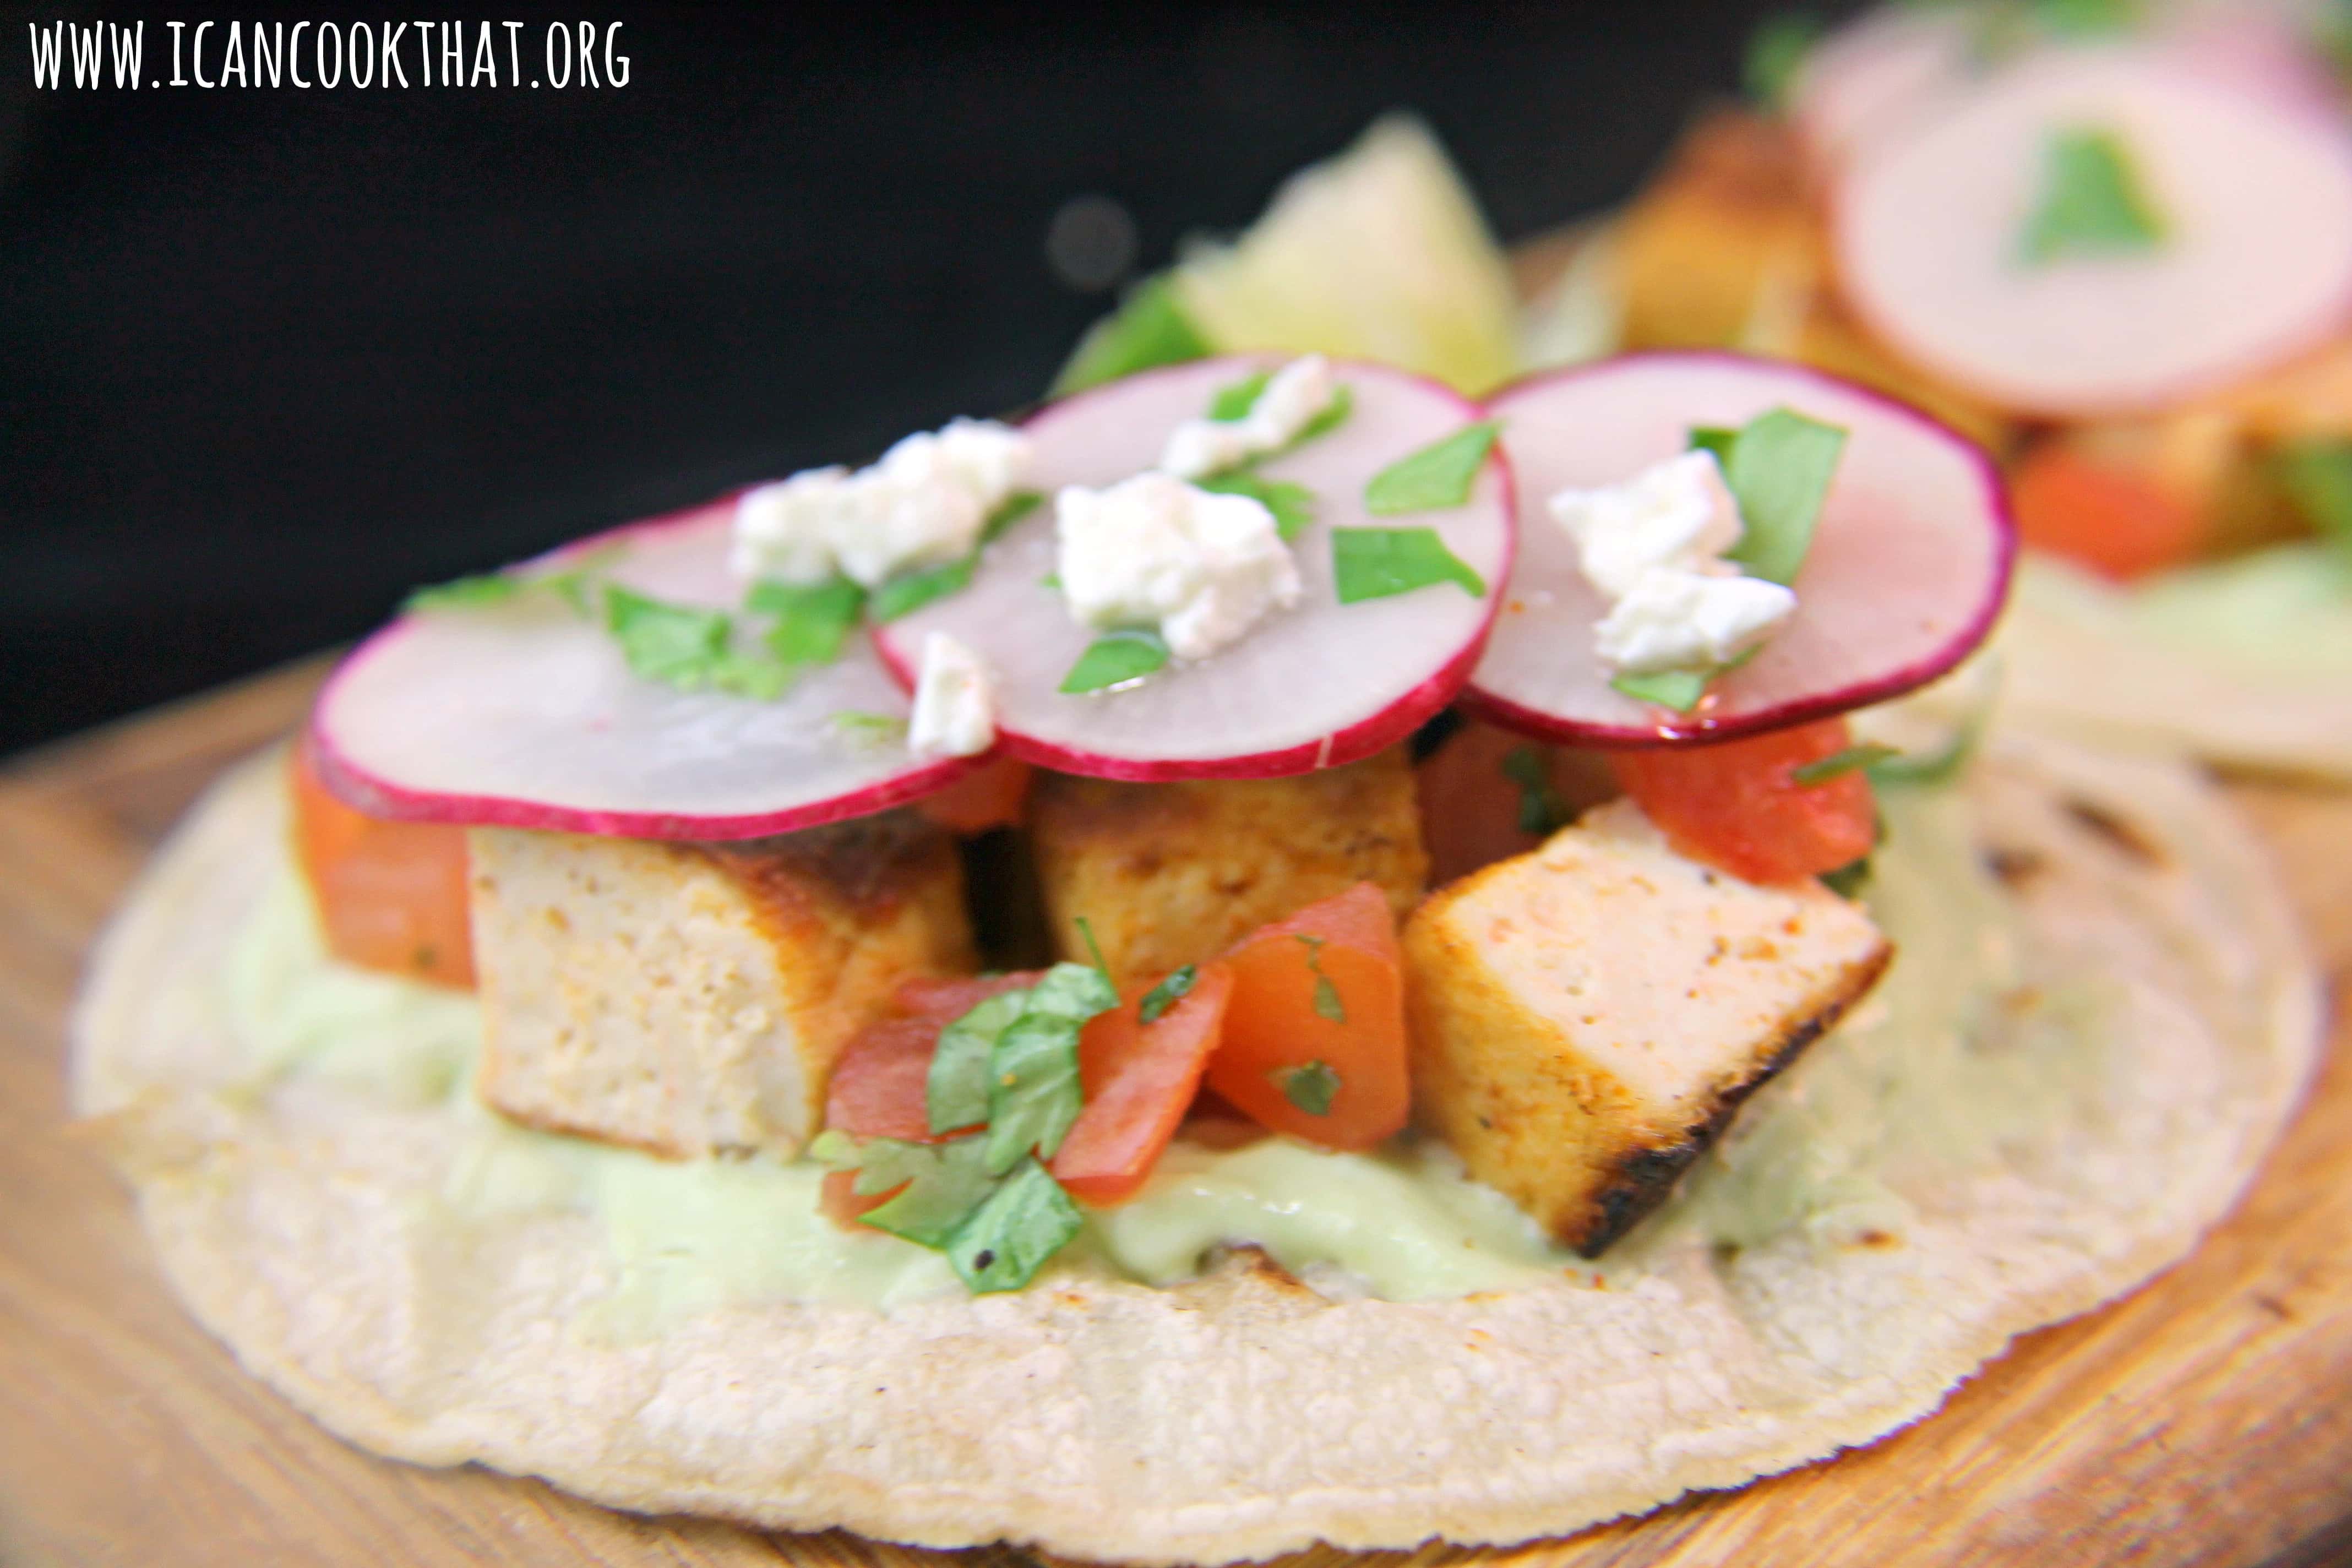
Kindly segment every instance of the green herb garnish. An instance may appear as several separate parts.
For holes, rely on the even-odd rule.
[[[1833,893],[1851,901],[1856,900],[1863,887],[1867,883],[1872,868],[1871,856],[1864,856],[1844,866],[1822,874],[1818,879]]]
[[[991,1055],[1000,1036],[1026,1008],[1029,992],[1018,988],[984,999],[944,1027],[940,1034],[928,1073],[926,1100],[929,1130],[934,1136],[984,1123],[989,1117]]]
[[[986,1167],[992,1174],[1003,1174],[1034,1150],[1049,1160],[1083,1108],[1078,1054],[1081,1022],[1055,1014],[1029,1010],[1005,1026],[997,1037],[988,1060],[989,1093]]]
[[[791,669],[769,658],[736,652],[731,646],[733,623],[727,612],[667,603],[614,584],[604,585],[605,623],[633,673],[685,690],[714,689],[764,700],[779,694],[791,679]]]
[[[2120,134],[2109,129],[2079,126],[2053,131],[2045,145],[2043,180],[2040,197],[2019,238],[2019,257],[2026,265],[2039,267],[2069,258],[2098,258],[2134,254],[2154,248],[2165,237],[2166,223],[2148,197]]]
[[[1190,993],[1197,980],[1197,966],[1187,964],[1171,973],[1143,996],[1139,1008],[1139,1021],[1147,1026],[1157,1023],[1178,1001]]]
[[[1245,467],[1229,469],[1197,481],[1197,488],[1207,491],[1247,496],[1265,506],[1274,518],[1279,538],[1289,543],[1313,521],[1314,493],[1306,486],[1291,481],[1268,479]]]
[[[1154,632],[1139,628],[1106,633],[1090,644],[1065,678],[1058,689],[1065,694],[1076,694],[1111,688],[1143,678],[1165,667],[1171,657],[1165,642]]]
[[[1520,795],[1517,823],[1520,833],[1546,838],[1569,824],[1572,816],[1553,784],[1543,756],[1533,747],[1522,745],[1507,753],[1499,763],[1502,773],[1519,786]]]
[[[980,542],[982,546],[992,542],[1044,503],[1045,498],[1041,492],[1022,490],[1013,492],[989,515],[982,527]]]
[[[968,556],[934,567],[901,574],[884,582],[872,592],[868,612],[877,623],[888,623],[939,599],[959,592],[970,585],[976,558]]]
[[[535,585],[534,580],[520,574],[502,572],[464,577],[413,590],[402,603],[405,613],[456,611],[488,607],[510,602]]]
[[[1029,993],[1028,1012],[1083,1023],[1118,1005],[1118,994],[1097,949],[1093,965],[1062,962],[1049,968]],[[1093,946],[1089,931],[1088,945]]]
[[[1339,1075],[1326,1063],[1317,1060],[1299,1067],[1277,1069],[1271,1075],[1289,1103],[1306,1114],[1321,1117],[1328,1114],[1342,1083]]]
[[[1808,12],[1783,12],[1766,18],[1750,34],[1743,61],[1743,84],[1750,100],[1769,112],[1780,112],[1787,107],[1790,89],[1805,60],[1821,37],[1822,26],[1819,16]]]
[[[2347,552],[2352,552],[2352,442],[2315,441],[2299,444],[2282,449],[2273,460],[2273,472],[2295,507],[2320,535]]]
[[[996,1185],[984,1168],[982,1141],[973,1136],[934,1146],[880,1138],[856,1143],[837,1131],[823,1132],[811,1145],[811,1153],[827,1165],[858,1172],[852,1190],[862,1197],[905,1189],[859,1217],[862,1223],[935,1250],[947,1246],[963,1222],[983,1203]]]
[[[1213,396],[1207,417],[1219,423],[1234,423],[1245,419],[1272,378],[1273,370],[1262,370],[1241,381],[1219,389]]]
[[[1790,776],[1793,783],[1802,788],[1816,787],[1848,773],[1871,769],[1900,754],[1895,748],[1874,742],[1860,742],[1846,747],[1830,755],[1793,769]]]
[[[1022,1289],[1081,1228],[1081,1215],[1066,1192],[1034,1157],[1024,1159],[964,1220],[944,1247],[952,1268],[974,1295]]]
[[[1091,957],[1093,968],[1108,979],[1108,968],[1088,918],[1083,915],[1075,917],[1074,922]]]
[[[1486,459],[1501,427],[1496,420],[1476,422],[1384,468],[1369,480],[1363,496],[1368,510],[1378,516],[1462,506],[1466,502],[1477,474]]]
[[[1326,938],[1299,932],[1296,938],[1307,949],[1307,968],[1315,980],[1312,1005],[1316,1014],[1328,1021],[1343,1024],[1347,1021],[1344,1005],[1339,990],[1321,967],[1320,953]]]
[[[1116,380],[1144,369],[1202,358],[1214,350],[1185,312],[1171,279],[1164,274],[1142,280],[1129,291],[1118,310],[1091,326],[1055,380],[1050,395],[1059,396]]]
[[[824,665],[835,660],[856,626],[866,597],[863,589],[854,582],[838,574],[822,584],[799,585],[766,581],[755,584],[746,597],[746,609],[752,613],[776,617],[764,637],[768,651],[786,665]]]
[[[1846,429],[1817,421],[1784,407],[1760,415],[1735,432],[1715,427],[1698,427],[1690,433],[1690,447],[1714,451],[1741,514],[1742,537],[1726,554],[1751,575],[1785,585],[1792,584],[1802,563],[1847,438]]]
[[[1331,529],[1334,582],[1339,603],[1349,605],[1451,582],[1476,599],[1486,592],[1484,579],[1449,549],[1433,527],[1396,528],[1348,527]]]
[[[1613,689],[1634,700],[1680,712],[1688,712],[1698,705],[1715,671],[1670,670],[1640,674],[1627,673],[1618,675],[1610,682]]]
[[[828,716],[827,727],[844,742],[861,751],[878,749],[903,740],[908,729],[907,718],[864,710],[839,710]]]

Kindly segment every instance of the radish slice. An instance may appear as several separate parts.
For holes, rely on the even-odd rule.
[[[1061,594],[1042,581],[1057,569],[1054,509],[1042,507],[990,547],[971,586],[877,630],[882,655],[910,682],[928,632],[942,629],[981,652],[997,676],[999,736],[1008,752],[1063,772],[1124,780],[1281,776],[1354,761],[1400,741],[1454,698],[1476,659],[1513,556],[1514,514],[1507,466],[1490,454],[1462,507],[1377,517],[1365,508],[1365,483],[1381,469],[1477,420],[1478,408],[1437,384],[1384,366],[1342,362],[1334,366],[1352,397],[1352,412],[1335,428],[1258,466],[1263,477],[1305,485],[1314,495],[1314,520],[1290,542],[1305,594],[1296,609],[1272,612],[1237,642],[1195,665],[1175,664],[1129,687],[1070,696],[1056,688],[1099,632],[1074,622]],[[1024,426],[1034,442],[1033,487],[1050,494],[1061,486],[1105,487],[1156,466],[1171,428],[1207,411],[1217,391],[1285,362],[1263,354],[1192,363],[1125,378],[1047,406]],[[1335,600],[1331,531],[1350,526],[1430,527],[1486,584],[1480,597],[1450,582],[1343,606]]]
[[[1791,85],[1790,114],[1809,161],[1823,172],[1834,172],[1853,157],[1876,145],[1963,85],[1970,68],[1972,15],[1959,7],[1936,9],[1892,7],[1868,15],[1823,38],[1805,58]]]
[[[1981,451],[1922,414],[1860,388],[1802,368],[1712,353],[1642,354],[1530,379],[1501,393],[1490,403],[1525,498],[1527,521],[1502,614],[1465,700],[1496,721],[1548,740],[1613,748],[1727,740],[1835,714],[1912,689],[1948,669],[1985,637],[2006,593],[2015,535],[1992,464]],[[1545,507],[1560,489],[1607,486],[1686,448],[1693,426],[1737,426],[1779,406],[1846,428],[1849,437],[1796,583],[1797,610],[1752,659],[1716,679],[1696,710],[1686,715],[1648,706],[1615,691],[1595,652],[1594,630],[1609,604],[1580,572],[1575,544]]]
[[[906,719],[910,706],[864,637],[854,637],[835,663],[810,670],[778,700],[758,701],[709,692],[684,692],[632,674],[607,632],[558,604],[531,601],[498,608],[408,615],[373,636],[347,658],[322,692],[313,721],[321,774],[348,803],[374,816],[414,820],[501,825],[640,838],[722,839],[765,836],[866,814],[935,792],[976,765],[976,759],[917,763],[900,742],[862,746],[832,721],[845,711]],[[697,606],[735,606],[744,592],[727,564],[734,509],[731,500],[604,533],[553,552],[545,563],[617,544],[611,579],[650,595]]]
[[[1850,302],[1888,342],[1937,373],[2007,407],[2069,416],[2160,405],[2283,358],[2335,331],[2352,309],[2352,142],[2337,126],[2180,69],[2143,50],[2070,50],[2034,58],[1994,77],[1961,101],[1854,163],[1833,195],[1833,244]],[[2166,227],[2145,252],[2028,266],[2020,261],[2021,236],[2039,203],[2052,135],[2079,127],[2115,133]]]

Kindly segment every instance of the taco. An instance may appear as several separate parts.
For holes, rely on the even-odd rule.
[[[950,1547],[1005,1539],[1107,1560],[1222,1562],[1300,1547],[1524,1541],[1810,1461],[1916,1419],[2013,1335],[2126,1291],[2189,1249],[2252,1173],[2313,1065],[2314,979],[2257,850],[2193,775],[1987,723],[1968,658],[2002,605],[2012,542],[1999,487],[1972,447],[1905,407],[1811,372],[1717,355],[1649,355],[1510,387],[1485,405],[1381,365],[1260,354],[1133,374],[1050,405],[1018,430],[977,421],[425,595],[331,679],[300,745],[220,783],[160,857],[100,946],[77,1023],[76,1106],[103,1124],[174,1288],[247,1367],[333,1429],[393,1458],[535,1474],[600,1502]]]
[[[2352,126],[2329,16],[2294,5],[2157,0],[2120,5],[1975,4],[1884,7],[1819,37],[1786,19],[1760,31],[1749,63],[1753,106],[1702,115],[1656,176],[1620,215],[1591,226],[1569,274],[1537,310],[1534,343],[1544,353],[1722,346],[1811,363],[1912,402],[1985,445],[2007,468],[2027,556],[2012,616],[2010,700],[2046,720],[2128,743],[2183,746],[2226,763],[2340,779],[2352,775],[2352,417],[2344,322],[2352,288]]]

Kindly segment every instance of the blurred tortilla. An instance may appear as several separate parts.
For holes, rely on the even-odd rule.
[[[2280,896],[2249,836],[2186,769],[2091,755],[2002,734],[1972,789],[1985,849],[2014,869],[2033,943],[2127,1000],[2131,1047],[2066,1117],[1969,1169],[1901,1191],[1913,1216],[1901,1238],[1790,1233],[1729,1252],[1662,1231],[1626,1278],[1415,1304],[1328,1300],[1245,1251],[1176,1289],[1088,1281],[877,1310],[777,1302],[702,1311],[653,1339],[616,1344],[576,1331],[575,1317],[614,1284],[593,1220],[545,1211],[457,1229],[429,1202],[456,1130],[447,1106],[399,1110],[315,1082],[247,1088],[247,1053],[208,996],[235,932],[281,854],[282,803],[266,761],[223,780],[163,851],[100,947],[77,1023],[77,1108],[104,1122],[173,1286],[247,1367],[333,1430],[379,1453],[432,1466],[479,1461],[628,1510],[707,1513],[790,1531],[842,1526],[878,1538],[945,1547],[1008,1539],[1085,1557],[1166,1563],[1262,1556],[1322,1540],[1350,1548],[1508,1542],[1557,1533],[1816,1459],[1916,1420],[2017,1333],[2088,1309],[2169,1265],[2232,1204],[2289,1112],[2316,1053],[2316,984]],[[1758,1124],[1805,1092],[1801,1063],[1747,1113]]]

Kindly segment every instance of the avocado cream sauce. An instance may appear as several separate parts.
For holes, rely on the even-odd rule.
[[[552,1211],[592,1215],[607,1239],[617,1284],[593,1312],[604,1331],[632,1336],[706,1307],[799,1298],[886,1307],[961,1289],[940,1256],[876,1232],[845,1233],[817,1212],[821,1167],[752,1159],[682,1163],[512,1125],[478,1104],[467,1089],[482,1023],[472,996],[357,970],[328,956],[306,891],[289,865],[249,919],[224,976],[228,1006],[260,1084],[299,1075],[411,1111],[442,1106],[457,1131],[436,1202],[460,1225]],[[1610,1271],[1638,1270],[1643,1253],[1677,1237],[1749,1246],[1800,1227],[1834,1242],[1865,1231],[1899,1237],[1909,1213],[1894,1187],[1907,1173],[1966,1160],[2053,1113],[2070,1091],[2065,1063],[2103,1035],[2083,997],[2047,999],[2021,1012],[2009,1002],[2019,956],[2000,891],[1979,867],[1965,803],[1954,791],[1885,790],[1888,834],[1865,897],[1899,951],[1889,975],[1853,1017],[1751,1103],[1719,1149],[1700,1163],[1669,1207],[1610,1256]],[[1505,1197],[1465,1178],[1448,1150],[1423,1140],[1371,1155],[1329,1153],[1274,1137],[1234,1150],[1174,1145],[1139,1199],[1088,1216],[1085,1230],[1044,1278],[1074,1270],[1163,1284],[1191,1276],[1219,1244],[1249,1241],[1327,1291],[1414,1300],[1595,1276],[1592,1266],[1548,1242]],[[2036,1049],[1999,1048],[2023,1030],[2046,1036]]]
[[[2225,662],[2248,676],[2352,676],[2352,552],[2325,542],[2273,546],[2232,559],[2165,574],[2130,595],[2125,613],[2136,626],[2158,641]]]

